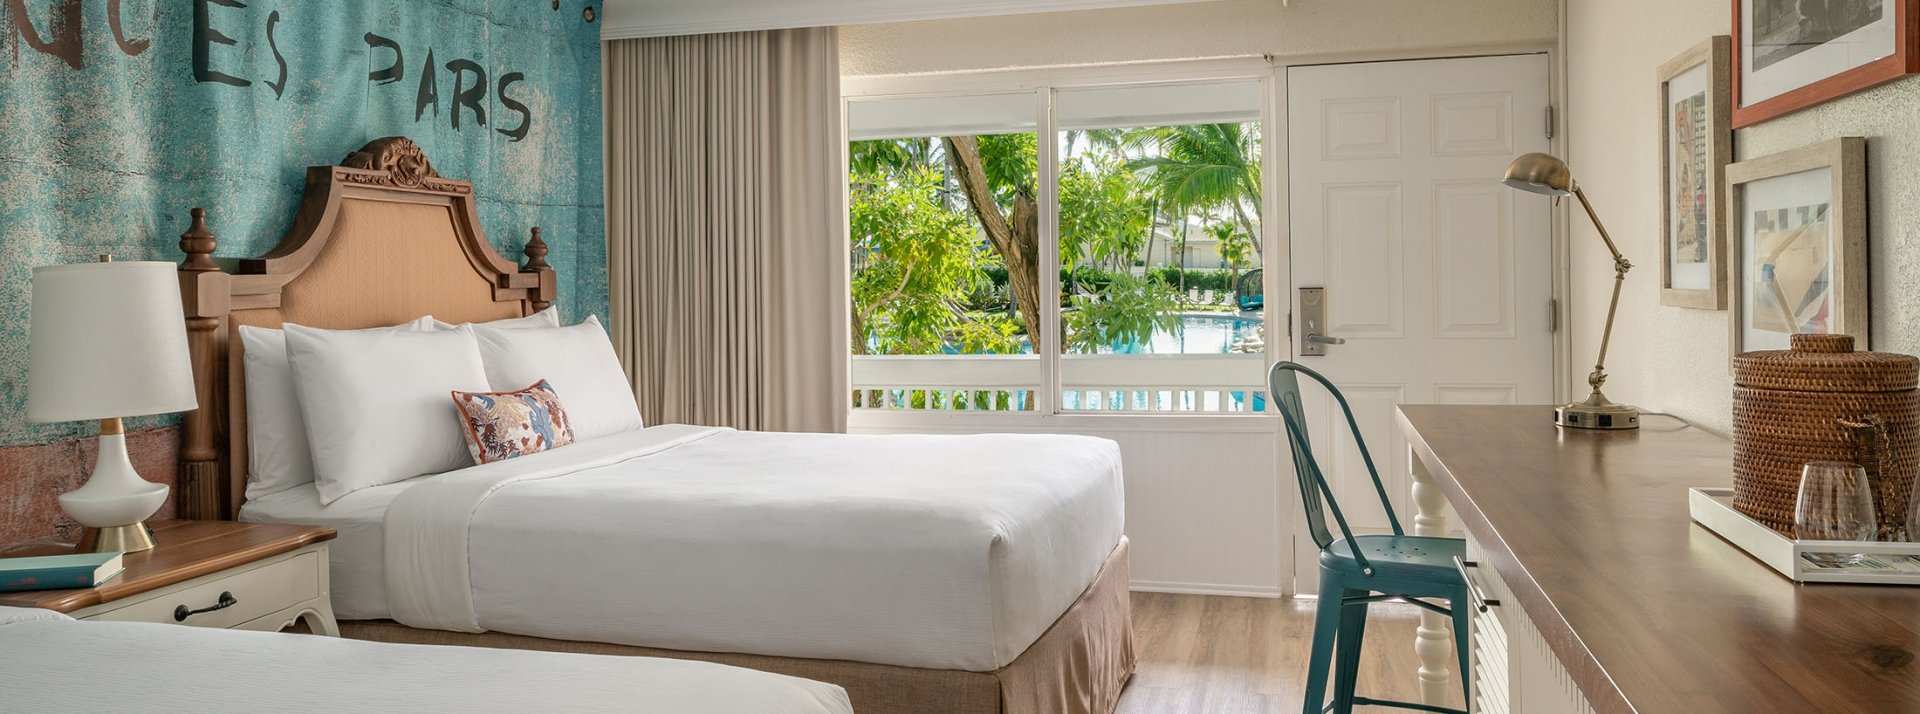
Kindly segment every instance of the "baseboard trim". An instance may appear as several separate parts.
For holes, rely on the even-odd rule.
[[[1132,592],[1242,597],[1275,599],[1285,596],[1280,588],[1274,587],[1210,584],[1183,583],[1135,580],[1129,585]]]

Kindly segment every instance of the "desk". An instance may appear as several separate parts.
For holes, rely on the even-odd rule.
[[[1687,488],[1731,484],[1731,442],[1654,416],[1638,431],[1557,429],[1547,406],[1402,406],[1399,417],[1413,455],[1417,528],[1442,527],[1439,500],[1452,505],[1481,560],[1476,579],[1497,582],[1507,598],[1497,609],[1508,627],[1534,630],[1586,707],[1596,712],[1920,712],[1920,587],[1792,583],[1689,519]],[[1535,714],[1551,708],[1513,702],[1510,710]]]

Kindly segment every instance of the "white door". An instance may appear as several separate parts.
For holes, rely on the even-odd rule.
[[[1506,188],[1499,179],[1517,154],[1547,150],[1548,61],[1545,55],[1509,56],[1297,67],[1288,70],[1288,157],[1294,352],[1298,360],[1336,383],[1350,402],[1404,529],[1412,533],[1407,450],[1393,407],[1403,403],[1548,403],[1553,397],[1551,199]],[[1356,531],[1388,532],[1388,525],[1359,456],[1331,400],[1317,398],[1317,385],[1306,384],[1309,430],[1330,486]],[[1346,342],[1324,346],[1324,356],[1309,356],[1300,288],[1325,288],[1323,334]],[[1295,591],[1312,594],[1317,587],[1316,548],[1299,528]]]

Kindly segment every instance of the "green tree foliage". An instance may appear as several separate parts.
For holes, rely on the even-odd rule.
[[[1159,149],[1133,159],[1129,164],[1143,175],[1157,197],[1178,214],[1206,214],[1223,210],[1233,215],[1249,238],[1256,257],[1261,251],[1255,218],[1260,215],[1261,195],[1260,139],[1256,124],[1222,123],[1168,127],[1150,130]]]
[[[1037,323],[1042,296],[1038,288],[1038,145],[1031,133],[851,142],[850,147],[854,352],[864,354],[1006,353],[1028,349],[1027,329]],[[1188,216],[1231,216],[1204,226],[1233,268],[1258,262],[1259,138],[1255,124],[1221,124],[1068,133],[1059,175],[1059,241],[1066,300],[1063,315],[1066,348],[1081,353],[1147,341],[1156,330],[1177,330],[1181,295],[1191,276],[1178,268],[1178,246],[1173,246],[1175,267],[1155,270],[1151,279],[1131,275],[1137,260],[1147,259],[1156,228],[1176,225],[1175,239],[1184,243]],[[1009,296],[1018,304],[1018,318],[984,305],[1006,306]],[[1231,283],[1231,274],[1211,273],[1207,282]]]
[[[965,214],[947,207],[940,193],[945,179],[933,168],[909,165],[886,173],[855,174],[849,215],[855,265],[851,278],[854,352],[865,354],[870,348],[882,354],[939,354],[948,344],[961,343],[970,351],[1009,352],[1017,350],[1014,325],[1003,315],[965,315],[963,301],[982,279],[981,267],[992,259]]]
[[[1128,169],[1123,158],[1113,153],[1094,151],[1082,158],[1076,157],[1063,163],[1059,178],[1061,260],[1064,268],[1072,269],[1084,264],[1111,270],[1126,269],[1149,238],[1153,220],[1151,200],[1140,177]]]
[[[1241,266],[1249,264],[1256,259],[1252,236],[1236,223],[1222,222],[1208,225],[1206,230],[1216,241],[1216,247],[1223,261],[1228,264],[1230,287],[1237,279]]]
[[[1104,288],[1097,292],[1071,296],[1072,310],[1063,313],[1068,349],[1072,353],[1091,354],[1113,346],[1136,346],[1146,343],[1156,331],[1177,332],[1181,329],[1178,298],[1165,285],[1126,273],[1114,274]]]

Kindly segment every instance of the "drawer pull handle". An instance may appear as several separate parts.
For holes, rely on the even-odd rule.
[[[1499,600],[1486,597],[1475,580],[1468,573],[1468,568],[1477,568],[1479,564],[1475,561],[1464,561],[1460,556],[1453,556],[1452,559],[1455,566],[1464,581],[1472,606],[1479,612],[1484,613],[1488,611],[1490,607],[1496,607],[1501,604]]]
[[[216,604],[200,609],[190,609],[184,604],[176,607],[173,615],[175,622],[183,622],[193,615],[220,610],[236,605],[239,600],[230,592],[222,592],[218,598]]]

